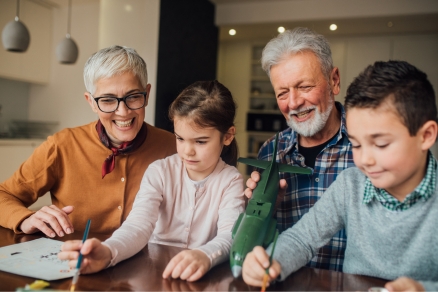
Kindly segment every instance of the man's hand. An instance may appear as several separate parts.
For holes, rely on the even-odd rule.
[[[244,261],[242,269],[242,276],[245,283],[252,286],[261,287],[263,282],[263,278],[266,273],[266,269],[270,266],[269,260],[269,256],[263,248],[257,245],[252,252],[248,253]],[[270,281],[276,279],[281,272],[281,266],[277,261],[273,260],[270,268],[269,269],[269,273]],[[269,283],[266,284],[269,286]]]
[[[260,173],[256,171],[251,172],[251,177],[247,180],[246,185],[247,187],[244,192],[245,196],[249,199],[252,197],[252,193],[255,188],[256,188],[257,184],[260,180]],[[279,191],[276,202],[276,209],[277,209],[284,197],[286,193],[287,186],[288,186],[286,181],[285,179],[281,179],[279,183]]]
[[[94,273],[106,268],[109,264],[111,262],[112,256],[110,249],[108,247],[101,243],[101,241],[95,238],[86,240],[82,245],[82,240],[77,240],[67,241],[62,245],[60,253],[58,253],[58,258],[62,260],[69,260],[69,264],[70,268],[76,268],[77,262],[79,255],[79,251],[82,253],[83,259],[80,270],[82,274]]]
[[[402,291],[425,291],[424,287],[418,282],[410,278],[406,277],[400,277],[395,280],[387,283],[385,287],[389,292]]]
[[[168,264],[165,269],[163,273],[163,278],[167,278],[170,276],[173,278],[180,278],[183,280],[191,281],[195,281],[202,277],[210,268],[210,260],[207,255],[203,252],[199,250],[186,250],[177,254]]]
[[[21,223],[20,228],[25,234],[29,234],[41,231],[46,235],[50,237],[55,237],[57,234],[60,238],[66,234],[74,233],[73,225],[68,215],[73,212],[74,208],[73,206],[67,206],[61,209],[53,205],[49,206],[45,206],[35,213],[26,219]]]

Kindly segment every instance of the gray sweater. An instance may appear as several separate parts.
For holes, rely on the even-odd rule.
[[[306,264],[315,254],[318,248],[322,246],[340,229],[345,228],[347,235],[347,245],[344,262],[343,272],[347,273],[371,276],[392,280],[402,276],[407,276],[421,282],[426,290],[438,291],[438,197],[437,192],[426,201],[420,200],[407,210],[399,212],[390,211],[374,200],[365,206],[362,202],[366,177],[359,169],[353,167],[343,171],[320,199],[300,221],[279,236],[273,258],[281,264],[282,268],[281,279],[285,278],[290,274]]]

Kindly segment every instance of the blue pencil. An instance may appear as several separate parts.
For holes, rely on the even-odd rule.
[[[80,252],[79,255],[76,268],[76,272],[73,278],[71,286],[70,291],[74,291],[80,272],[79,272],[81,265],[83,256]],[[89,228],[91,223],[91,219],[88,219],[85,230],[83,236],[82,242],[83,244],[86,240],[88,236]]]

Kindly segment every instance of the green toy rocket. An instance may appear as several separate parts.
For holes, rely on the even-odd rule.
[[[276,231],[277,221],[272,217],[274,211],[279,188],[279,172],[285,172],[303,174],[311,174],[311,169],[282,164],[276,162],[278,138],[277,132],[274,150],[274,155],[272,161],[267,161],[245,158],[239,158],[238,161],[242,163],[260,168],[265,170],[261,174],[261,178],[256,187],[244,213],[241,213],[234,225],[232,231],[233,242],[230,253],[230,263],[233,276],[236,278],[241,275],[242,265],[247,253],[252,251],[255,246],[261,246],[266,247],[273,241]]]

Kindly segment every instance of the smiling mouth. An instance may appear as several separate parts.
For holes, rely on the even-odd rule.
[[[379,177],[382,173],[384,171],[375,171],[371,172],[367,171],[367,176],[372,178]]]
[[[125,121],[120,121],[114,120],[113,122],[119,127],[127,127],[131,126],[134,119],[133,117],[132,119]]]
[[[292,114],[295,116],[300,119],[301,119],[309,115],[313,110],[314,109],[308,109],[310,110],[303,111],[296,114]]]

